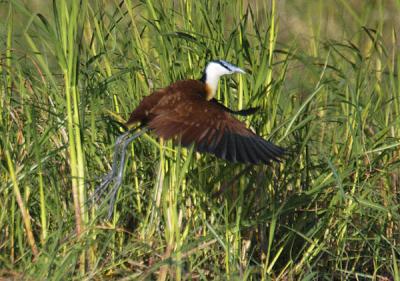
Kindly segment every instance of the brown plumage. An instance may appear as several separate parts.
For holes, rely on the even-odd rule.
[[[112,215],[117,194],[121,184],[127,148],[128,144],[148,130],[152,131],[158,136],[167,140],[172,139],[184,146],[193,146],[197,151],[211,153],[220,158],[233,162],[251,163],[255,164],[262,163],[267,163],[273,160],[277,161],[284,153],[283,149],[265,140],[248,129],[244,123],[235,118],[232,114],[246,116],[255,112],[255,108],[237,111],[232,110],[226,107],[213,98],[216,92],[220,76],[237,72],[246,73],[241,69],[222,60],[209,62],[200,80],[191,80],[179,81],[163,89],[156,91],[142,100],[136,109],[132,112],[126,126],[131,127],[134,123],[141,122],[141,130],[131,133],[135,130],[129,130],[117,138],[115,147],[112,168],[110,172],[105,175],[102,181],[95,191],[95,195],[98,199],[107,189],[109,185],[114,182],[111,193],[108,217]]]
[[[211,153],[220,158],[233,162],[251,163],[255,164],[262,163],[267,163],[271,160],[278,160],[284,153],[283,149],[265,140],[248,129],[244,123],[233,117],[231,113],[247,115],[244,111],[235,112],[225,107],[214,99],[210,99],[213,95],[205,81],[196,80],[179,81],[144,98],[130,116],[126,126],[139,122],[144,126],[146,126],[158,136],[166,140],[173,139],[183,146],[187,147],[193,144],[197,151]]]

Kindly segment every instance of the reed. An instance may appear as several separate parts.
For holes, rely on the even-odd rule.
[[[51,2],[13,0],[0,2],[0,54],[0,171],[0,278],[44,280],[88,280],[105,278],[131,280],[271,280],[332,279],[399,280],[399,222],[398,201],[400,141],[400,90],[398,40],[400,2],[395,0],[381,1],[213,1],[55,1]],[[151,133],[144,135],[130,146],[122,185],[111,220],[107,221],[109,193],[97,204],[92,202],[91,195],[105,173],[110,169],[114,142],[123,131],[121,124],[144,96],[179,79],[200,77],[206,62],[217,58],[224,59],[245,69],[248,75],[223,78],[217,96],[222,103],[234,109],[261,106],[261,111],[245,121],[259,134],[272,139],[291,153],[282,163],[269,166],[246,166],[229,163],[157,140]]]

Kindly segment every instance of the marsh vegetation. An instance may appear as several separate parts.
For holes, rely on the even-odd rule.
[[[399,57],[400,1],[299,1],[184,1],[77,1],[13,1],[0,1],[0,209],[0,277],[30,280],[97,280],[108,279],[141,280],[399,280],[400,96]],[[111,220],[107,221],[108,202],[107,194],[99,204],[92,204],[91,194],[111,165],[113,145],[130,113],[144,96],[179,79],[199,78],[207,61],[218,58],[226,60],[245,69],[248,75],[227,77],[221,81],[217,96],[225,105],[235,109],[259,106],[261,111],[245,120],[257,133],[288,149],[289,154],[281,164],[249,166],[230,163],[158,140],[149,132],[130,146],[122,185]]]

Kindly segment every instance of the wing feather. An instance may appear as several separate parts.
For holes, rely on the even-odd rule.
[[[261,162],[266,164],[272,160],[279,161],[279,158],[285,153],[283,149],[261,138],[248,129],[245,124],[234,117],[228,112],[221,109],[218,104],[206,100],[197,95],[192,95],[185,93],[178,93],[179,98],[174,94],[174,101],[179,100],[181,102],[174,102],[174,106],[164,106],[160,108],[155,108],[152,113],[155,117],[149,121],[148,126],[159,136],[165,139],[175,139],[184,146],[189,146],[193,144],[197,151],[211,153],[223,159],[233,162],[251,163],[256,164]],[[161,100],[159,104],[168,105],[168,101]],[[168,95],[163,97],[167,99]]]

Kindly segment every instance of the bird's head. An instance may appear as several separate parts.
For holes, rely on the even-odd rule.
[[[215,95],[216,91],[218,87],[219,78],[223,75],[231,74],[236,73],[246,73],[244,70],[223,60],[215,60],[209,62],[206,67],[202,76],[201,81],[206,84],[207,92],[207,98],[208,100],[212,99]]]
[[[241,73],[245,73],[245,71],[238,67],[227,62],[223,60],[215,60],[208,63],[205,69],[205,73],[207,77],[218,77],[218,78],[223,75],[237,73],[235,72]]]

